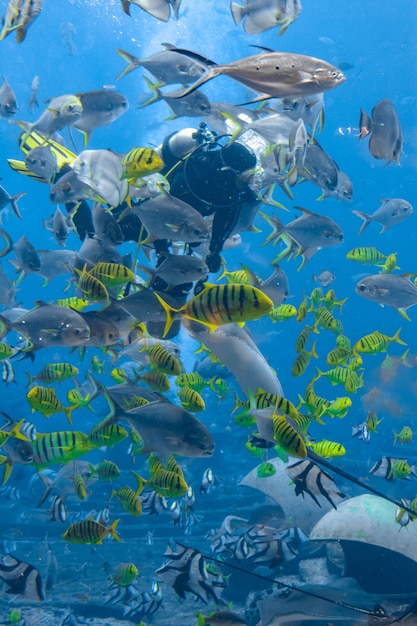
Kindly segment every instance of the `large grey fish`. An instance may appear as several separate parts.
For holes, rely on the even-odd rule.
[[[213,332],[209,332],[207,328],[198,323],[185,320],[184,324],[192,337],[201,342],[232,372],[245,395],[248,396],[248,390],[255,394],[260,389],[272,394],[283,395],[282,387],[278,378],[256,345],[248,331],[234,324],[228,324],[217,328]]]
[[[174,241],[181,241],[187,243],[205,241],[209,239],[209,227],[199,212],[190,205],[165,192],[154,198],[152,198],[132,207],[133,212],[138,216],[148,233],[147,241],[153,241],[161,239],[166,239]]]
[[[128,100],[119,92],[109,89],[102,89],[93,91],[76,93],[76,97],[80,100],[82,108],[82,115],[74,122],[73,126],[82,132],[84,137],[84,148],[87,144],[92,131],[99,127],[108,125],[117,119],[128,110],[129,106]]]
[[[42,601],[45,599],[42,581],[38,570],[33,566],[16,558],[10,554],[8,554],[1,558],[0,565],[0,579],[4,581],[9,587],[6,593],[13,594],[19,594],[31,601]]]
[[[306,179],[322,188],[324,192],[328,193],[337,189],[338,181],[338,175],[339,169],[336,163],[325,151],[315,139],[314,142],[307,143],[307,146],[304,163],[303,175]]]
[[[16,216],[20,219],[22,219],[17,203],[17,202],[22,196],[26,194],[26,192],[21,192],[14,195],[10,195],[4,187],[0,185],[0,224],[1,222],[1,212],[9,203]]]
[[[40,268],[40,259],[32,243],[28,239],[25,234],[13,245],[13,249],[15,256],[15,260],[11,261],[10,262],[20,274],[15,284],[19,284],[27,274],[34,272],[38,272]]]
[[[13,116],[16,112],[18,108],[16,96],[5,77],[3,77],[3,83],[0,89],[0,117],[9,117]]]
[[[40,266],[38,273],[45,279],[42,286],[48,284],[50,280],[59,275],[65,275],[71,272],[76,260],[77,254],[75,251],[69,250],[39,250],[40,258]]]
[[[182,85],[191,83],[202,76],[206,70],[206,64],[188,57],[175,51],[175,47],[171,44],[166,43],[162,45],[166,50],[157,53],[145,59],[141,59],[121,49],[115,50],[128,64],[126,68],[117,76],[118,80],[130,72],[141,66],[147,70],[162,84],[178,84]]]
[[[411,321],[406,312],[407,309],[417,304],[417,286],[411,282],[409,275],[405,274],[401,275],[391,274],[378,274],[364,277],[355,285],[355,292],[359,295],[369,300],[395,308],[405,319]]]
[[[295,21],[302,9],[300,0],[243,0],[245,5],[240,5],[235,2],[231,2],[231,12],[236,25],[238,25],[244,18],[243,27],[248,34],[258,34],[276,26],[282,25],[278,35],[283,34],[291,23]]]
[[[37,301],[33,309],[13,320],[10,320],[5,317],[6,311],[0,317],[1,322],[4,324],[3,335],[12,330],[22,334],[30,341],[32,342],[35,348],[54,346],[78,346],[83,345],[88,340],[90,333],[89,326],[78,313],[74,310],[46,303],[41,301]]]
[[[107,400],[111,409],[110,421],[126,419],[130,425],[141,437],[144,443],[143,452],[158,452],[162,457],[171,454],[193,458],[206,458],[212,456],[214,449],[213,437],[207,427],[191,413],[180,407],[165,400],[151,402],[138,408],[126,411],[116,407],[106,391]]]
[[[165,281],[170,287],[198,280],[205,280],[208,276],[209,271],[205,262],[201,259],[195,256],[185,255],[178,255],[166,254],[164,259],[160,265],[155,269],[140,265],[136,266],[151,277],[150,284],[152,284],[158,277]]]
[[[374,213],[370,215],[364,212],[353,210],[353,213],[364,220],[364,222],[359,229],[358,234],[361,234],[368,225],[373,221],[379,222],[383,227],[380,234],[385,232],[392,226],[403,221],[413,213],[413,206],[407,201],[400,198],[381,198],[380,200],[383,204]]]
[[[264,214],[262,214],[270,225],[275,229],[267,238],[266,243],[275,238],[278,241],[285,235],[289,236],[296,248],[296,256],[302,255],[303,261],[299,269],[321,248],[338,245],[343,242],[343,232],[337,223],[332,219],[322,215],[311,212],[301,207],[295,207],[303,212],[302,216],[297,218],[285,226],[281,222],[277,216],[272,218]],[[285,256],[294,252],[294,246],[291,246]]]
[[[145,76],[144,77],[146,82],[152,93],[151,97],[144,102],[138,105],[138,108],[143,108],[158,101],[163,100],[171,109],[172,113],[165,121],[182,117],[199,117],[205,114],[210,108],[210,102],[205,94],[198,90],[180,99],[175,97],[176,91],[165,93],[161,91],[159,81],[154,84]]]
[[[121,0],[123,10],[128,15],[130,15],[130,6],[131,4],[139,7],[154,17],[162,21],[168,22],[171,15],[171,8],[175,19],[178,19],[178,12],[181,0]]]
[[[161,322],[166,320],[166,313],[160,302],[156,296],[155,291],[141,287],[138,291],[127,296],[118,301],[118,304],[137,320],[141,322],[149,322],[147,321]],[[177,299],[172,297],[168,292],[158,294],[172,307],[177,308],[184,302],[179,303]]]
[[[326,188],[322,188],[322,194],[316,200],[321,200],[327,197],[334,197],[338,199],[338,200],[347,201],[351,199],[353,194],[353,187],[352,182],[348,175],[344,172],[338,169],[337,172],[337,183],[335,189]],[[305,169],[304,172],[305,175]]]
[[[74,95],[70,94],[66,94],[52,98],[49,102],[41,117],[30,126],[30,130],[35,129],[43,133],[48,137],[67,126],[71,126],[82,115],[82,105],[80,99]]]
[[[112,207],[116,207],[122,203],[126,197],[128,192],[128,184],[127,180],[120,180],[122,175],[122,167],[120,157],[110,150],[97,149],[99,150],[85,150],[80,153],[75,160],[72,167],[78,178],[83,184],[88,186],[99,196]]]
[[[400,166],[400,159],[403,149],[403,139],[401,126],[396,112],[394,107],[389,99],[385,98],[375,105],[372,111],[372,118],[361,108],[361,112],[359,125],[360,129],[360,139],[370,135],[369,144],[368,146],[371,153],[376,159],[387,159],[386,167],[392,160]]]
[[[75,266],[79,269],[83,269],[85,262],[90,266],[87,269],[101,261],[103,262],[110,263],[123,264],[123,260],[122,257],[113,245],[109,244],[105,239],[86,238],[78,252],[76,264]]]
[[[101,311],[88,311],[86,312],[81,312],[80,315],[84,321],[88,326],[90,330],[88,339],[82,344],[85,346],[93,346],[97,347],[114,345],[118,343],[120,339],[120,334],[116,326],[104,316],[100,315]]]
[[[329,90],[344,82],[345,76],[339,69],[323,60],[301,54],[269,51],[241,59],[231,63],[222,65],[217,64],[209,59],[183,49],[175,48],[174,50],[207,65],[207,72],[191,86],[181,92],[182,96],[187,95],[208,81],[220,75],[227,75],[249,88],[262,94],[252,101],[259,101],[272,97],[299,96],[307,96]]]

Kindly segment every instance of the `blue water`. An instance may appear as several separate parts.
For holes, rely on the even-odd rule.
[[[129,100],[129,110],[112,125],[94,130],[87,149],[110,149],[124,154],[134,146],[158,146],[172,131],[199,124],[195,117],[165,121],[171,112],[163,101],[139,110],[136,105],[147,90],[142,67],[116,82],[125,62],[114,51],[120,47],[143,59],[157,52],[164,41],[195,51],[221,64],[254,54],[253,44],[318,57],[336,65],[348,65],[345,83],[325,95],[325,124],[318,141],[353,182],[353,199],[345,203],[330,197],[318,203],[319,188],[307,182],[293,187],[294,203],[277,188],[274,197],[290,209],[290,213],[278,212],[285,224],[297,215],[294,204],[331,217],[344,229],[344,244],[319,251],[299,272],[299,258],[280,263],[288,276],[291,296],[286,302],[297,307],[316,285],[311,277],[326,268],[337,276],[332,286],[339,299],[347,298],[341,317],[346,335],[353,341],[376,330],[391,336],[402,326],[401,337],[407,344],[409,369],[400,365],[396,375],[383,387],[379,368],[386,354],[364,355],[364,386],[351,396],[352,406],[346,418],[311,426],[310,437],[338,441],[346,447],[347,456],[333,461],[395,499],[415,497],[415,479],[389,481],[368,475],[369,468],[384,455],[406,457],[410,465],[417,461],[415,444],[393,447],[393,434],[407,425],[417,432],[415,404],[417,400],[415,309],[409,311],[411,322],[402,319],[396,310],[360,298],[355,293],[355,283],[374,269],[345,260],[347,252],[355,246],[375,246],[386,254],[396,251],[401,273],[416,273],[416,214],[381,235],[379,224],[373,223],[358,237],[360,221],[351,210],[373,213],[380,205],[379,198],[401,197],[416,205],[417,133],[416,14],[413,0],[403,0],[401,7],[389,1],[333,3],[305,1],[301,15],[280,38],[276,28],[252,37],[234,24],[226,0],[182,0],[177,21],[161,22],[132,4],[129,18],[116,0],[45,0],[41,15],[29,29],[25,41],[18,46],[13,33],[1,42],[1,70],[16,93],[19,108],[14,119],[0,119],[0,182],[10,193],[27,192],[19,202],[23,221],[6,209],[2,212],[3,226],[14,242],[25,233],[38,250],[59,248],[42,224],[56,210],[49,200],[49,187],[10,171],[6,158],[21,158],[17,142],[19,131],[13,120],[36,121],[48,98],[113,86]],[[48,522],[48,504],[43,505],[43,518],[32,502],[43,490],[35,484],[35,497],[27,485],[36,470],[16,465],[6,487],[17,487],[21,500],[10,500],[11,493],[5,488],[0,505],[5,514],[0,523],[0,541],[17,541],[12,552],[45,572],[45,530],[63,569],[67,563],[88,563],[87,591],[99,605],[107,592],[108,581],[102,570],[103,561],[111,561],[111,569],[130,558],[147,572],[137,588],[145,592],[152,576],[146,568],[147,559],[158,567],[163,563],[162,551],[169,536],[206,551],[210,550],[203,537],[208,528],[218,528],[223,518],[240,510],[248,512],[264,503],[260,493],[236,487],[240,479],[259,462],[244,449],[249,430],[236,427],[230,414],[234,404],[233,391],[244,397],[232,375],[228,377],[229,395],[220,403],[206,390],[207,410],[200,416],[215,437],[216,449],[212,459],[179,459],[198,500],[194,508],[200,519],[188,537],[167,515],[129,519],[116,502],[111,502],[111,520],[122,516],[119,531],[129,549],[108,540],[94,551],[88,546],[65,546],[61,537],[65,526]],[[303,377],[295,378],[291,374],[296,338],[302,326],[293,319],[276,325],[266,318],[247,324],[253,338],[282,383],[285,395],[295,403],[318,368],[326,370],[325,356],[334,345],[334,336],[323,331],[317,337],[318,359],[313,359]],[[26,399],[26,371],[36,374],[46,362],[69,360],[79,366],[81,384],[95,354],[104,359],[101,350],[90,347],[81,363],[77,351],[53,348],[37,352],[34,362],[13,360],[16,382],[2,385],[2,409],[17,420],[28,419],[42,432],[69,428],[63,414],[53,415],[48,421],[39,413],[31,414]],[[369,112],[383,98],[391,99],[400,120],[405,144],[400,166],[375,159],[370,153],[366,141],[358,142],[359,109]],[[242,234],[242,246],[223,252],[228,270],[236,270],[242,261],[263,278],[269,276],[277,248],[261,245],[271,230],[258,215],[254,225],[263,232]],[[29,310],[36,300],[51,302],[63,296],[67,278],[58,277],[42,288],[42,278],[31,274],[19,286],[15,301]],[[94,464],[107,457],[117,463],[123,472],[119,487],[131,482],[130,469],[147,472],[144,459],[127,455],[128,443],[124,442],[111,450],[95,451],[84,458]],[[164,612],[158,610],[151,623],[196,624],[194,599],[189,594],[183,606],[169,589]],[[383,390],[377,416],[383,420],[368,445],[351,437],[351,426],[363,421],[370,406],[366,395],[375,387]],[[221,100],[236,104],[249,100],[254,94],[228,77],[219,77],[202,88],[211,101]],[[111,492],[107,483],[94,484],[88,502],[68,499],[68,513],[81,515],[107,506]],[[74,428],[85,432],[106,413],[104,402],[96,400],[96,415],[82,408],[74,413]],[[187,372],[193,370],[197,345],[183,329],[178,338]],[[198,492],[205,468],[211,467],[217,479],[207,499]],[[344,390],[321,379],[316,385],[317,394],[330,398],[345,395]],[[68,54],[61,32],[63,22],[75,25],[73,55]],[[30,85],[35,75],[39,75],[39,110],[29,112]],[[61,588],[47,594],[47,605],[62,619]],[[190,611],[185,621],[167,622],[167,614],[179,608]],[[157,549],[146,545],[146,532],[151,527],[159,541]],[[1,263],[12,280],[15,276],[9,254]],[[406,348],[392,343],[388,354],[399,358]],[[81,242],[71,233],[66,247],[78,251]],[[109,358],[101,381],[112,385]],[[408,533],[414,543],[415,528],[412,522],[406,528],[392,532]],[[57,392],[63,401],[71,385],[68,381]],[[3,596],[0,614],[4,619],[10,608]],[[349,497],[363,492],[344,483]],[[237,607],[245,606],[245,594],[233,598]],[[82,149],[81,134],[73,132],[78,152]],[[120,247],[121,255],[134,249],[131,242]],[[69,148],[73,149],[67,130],[62,131]],[[22,602],[22,614],[31,606]],[[305,497],[309,508],[316,506]],[[11,549],[5,542],[3,552]]]

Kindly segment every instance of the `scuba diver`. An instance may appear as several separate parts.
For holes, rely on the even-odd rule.
[[[210,272],[216,273],[220,269],[221,261],[220,253],[226,240],[232,235],[236,226],[241,219],[250,224],[261,202],[241,174],[256,167],[256,157],[251,149],[238,142],[222,145],[221,138],[208,129],[206,123],[201,123],[199,129],[187,128],[173,133],[166,137],[160,149],[165,168],[162,172],[170,183],[170,194],[192,206],[204,217],[213,215],[212,231],[209,246],[209,251],[205,259]],[[160,248],[162,242],[157,242],[156,249]],[[191,248],[198,246],[191,244]]]

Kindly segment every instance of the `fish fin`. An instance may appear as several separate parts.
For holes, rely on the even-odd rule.
[[[164,310],[166,315],[166,321],[162,338],[165,338],[169,331],[175,318],[173,314],[177,313],[178,314],[180,310],[173,309],[157,292],[153,292],[158,301]]]
[[[361,226],[358,232],[358,235],[360,235],[372,220],[372,216],[366,213],[360,211],[354,210],[351,212],[353,213],[359,217],[364,220],[364,222]]]
[[[124,60],[128,63],[127,67],[121,72],[117,75],[116,80],[120,79],[141,65],[140,59],[124,50],[120,49],[116,49],[116,53]]]
[[[117,534],[115,531],[115,530],[117,526],[120,521],[120,519],[116,519],[111,525],[109,529],[109,532],[114,539],[119,542],[121,542],[121,538]]]
[[[397,308],[397,310],[404,319],[411,322],[411,319],[406,312],[407,311],[403,308]],[[400,342],[396,341],[399,343],[403,343],[402,341]]]
[[[361,141],[364,137],[368,136],[371,131],[371,127],[372,123],[370,116],[362,109],[360,111],[360,117],[359,128],[360,132],[359,134],[359,138]]]

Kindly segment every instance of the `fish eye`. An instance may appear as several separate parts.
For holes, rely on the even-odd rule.
[[[357,290],[362,292],[366,290],[366,286],[363,284],[361,284],[357,286]]]
[[[332,71],[331,73],[331,77],[333,78],[337,78],[339,76],[339,72],[336,71]]]

